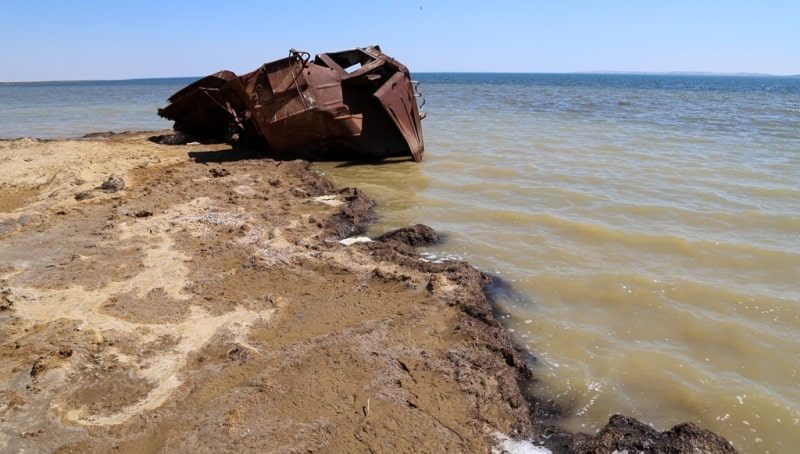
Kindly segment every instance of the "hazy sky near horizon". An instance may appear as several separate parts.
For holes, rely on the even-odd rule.
[[[379,44],[384,51],[404,63],[413,72],[580,72],[589,71],[763,73],[782,75],[800,75],[800,5],[799,1],[693,0],[650,1],[504,0],[470,2],[443,0],[385,0],[271,1],[241,0],[230,2],[149,0],[119,1],[2,0],[0,7],[0,81],[89,80],[192,76],[202,76],[226,68],[240,74],[254,70],[262,63],[286,56],[291,48],[317,53]]]

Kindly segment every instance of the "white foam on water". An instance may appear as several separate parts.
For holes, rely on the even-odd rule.
[[[499,443],[491,449],[492,454],[552,454],[552,451],[547,448],[540,446],[535,446],[532,442],[523,440],[514,440],[507,436],[499,432],[495,432],[494,436],[498,439]]]

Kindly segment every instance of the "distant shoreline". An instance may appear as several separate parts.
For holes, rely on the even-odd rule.
[[[465,75],[474,74],[543,75],[625,75],[658,76],[691,76],[714,77],[753,77],[776,78],[800,78],[800,74],[785,75],[743,72],[739,73],[723,73],[696,71],[678,71],[656,72],[624,71],[600,71],[554,72],[522,72],[504,71],[500,72],[484,71],[414,71],[411,76],[424,75],[465,74]],[[0,81],[0,85],[25,85],[58,84],[103,83],[139,83],[145,81],[173,81],[196,80],[204,76],[170,76],[168,77],[149,77],[114,79],[39,80],[29,81]]]

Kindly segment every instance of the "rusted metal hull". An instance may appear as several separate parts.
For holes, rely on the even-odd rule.
[[[174,121],[174,130],[211,140],[239,140],[252,145],[263,146],[275,154],[317,159],[355,155],[366,158],[409,156],[416,162],[421,161],[424,149],[420,114],[417,99],[419,95],[406,67],[382,52],[378,45],[339,52],[318,54],[312,62],[308,53],[291,50],[289,56],[263,65],[255,71],[239,76],[224,70],[195,81],[170,97],[168,106],[158,110],[160,116]]]

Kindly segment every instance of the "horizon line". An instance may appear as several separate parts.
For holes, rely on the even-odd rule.
[[[800,77],[800,73],[787,75],[753,72],[732,72],[694,71],[637,71],[615,70],[594,70],[590,71],[565,71],[561,72],[533,71],[412,71],[411,74],[534,74],[568,75],[575,74],[612,75],[658,75],[687,76],[723,76],[746,77],[762,77],[793,78]],[[35,80],[0,81],[0,85],[19,84],[62,83],[87,82],[120,82],[144,80],[177,79],[201,78],[206,76],[187,76],[167,76],[139,77],[112,79],[69,79]]]

